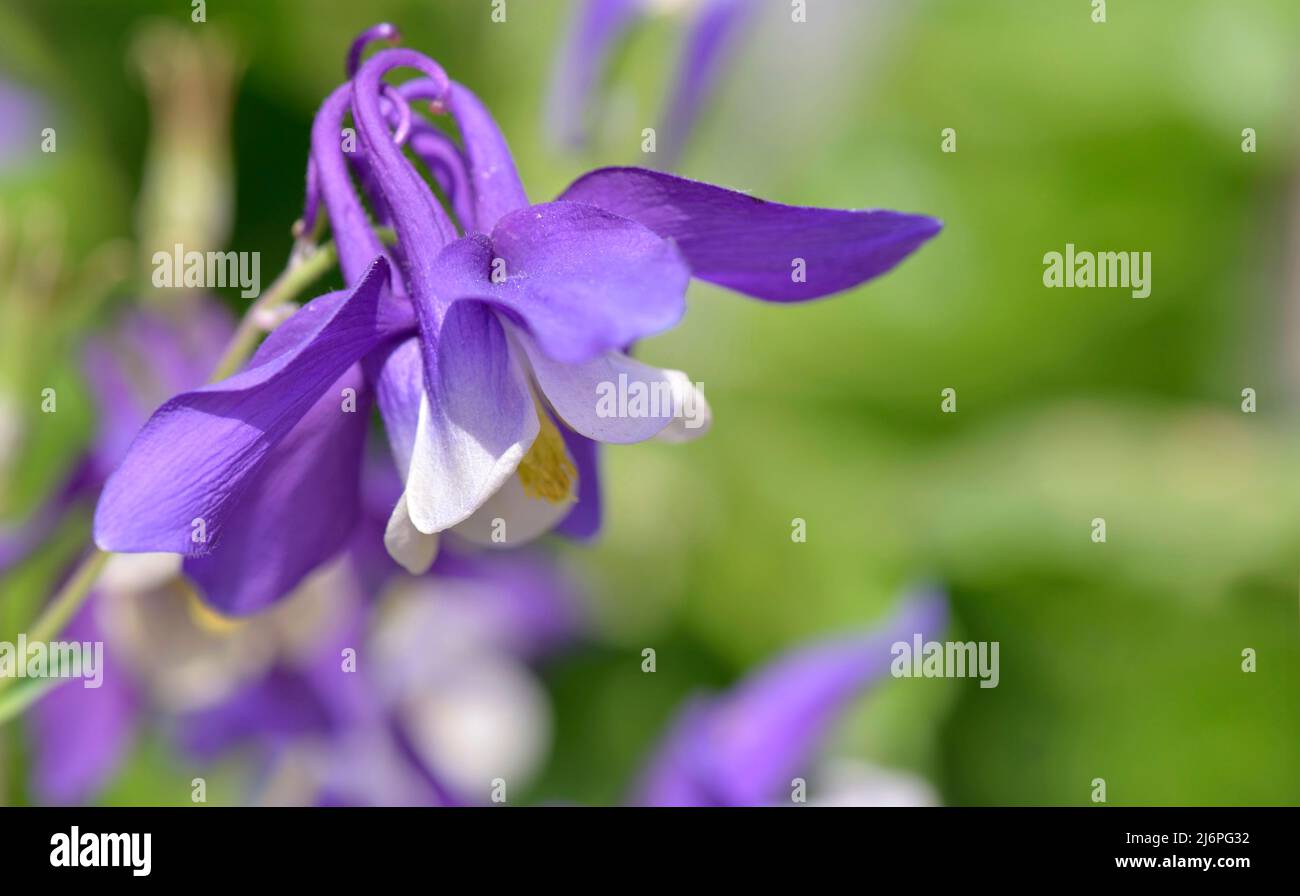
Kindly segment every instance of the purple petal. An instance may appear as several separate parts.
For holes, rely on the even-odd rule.
[[[547,356],[560,362],[581,363],[673,326],[685,311],[684,291],[690,274],[675,248],[638,223],[579,203],[557,202],[521,209],[503,217],[489,239],[482,236],[459,240],[443,251],[436,268],[437,288],[449,299],[479,299],[491,302],[524,325]],[[493,283],[494,260],[503,279]]]
[[[394,462],[403,482],[408,473],[416,437],[421,403],[424,395],[423,362],[419,339],[414,336],[397,344],[381,362],[376,376],[371,377],[377,381],[376,395]]]
[[[307,679],[295,670],[275,666],[270,672],[220,703],[206,709],[187,714],[178,723],[179,738],[185,749],[201,760],[212,761],[225,751],[251,740],[263,747],[273,749],[312,733],[327,732],[329,718],[325,707]]]
[[[594,538],[600,531],[603,515],[603,503],[599,464],[599,444],[561,425],[560,430],[578,473],[578,499],[566,518],[557,526],[556,531],[572,538],[582,540]]]
[[[556,141],[576,148],[586,143],[589,117],[598,88],[614,46],[639,16],[645,0],[584,0],[574,15],[566,42],[557,58],[547,103],[547,120]]]
[[[14,527],[0,527],[0,577],[25,561],[55,533],[69,512],[81,501],[90,499],[99,492],[102,484],[103,468],[98,458],[87,452],[77,459],[54,494],[43,501],[31,517]]]
[[[456,236],[455,229],[429,186],[394,143],[380,104],[384,75],[392,69],[406,67],[416,68],[434,82],[431,92],[441,97],[449,90],[449,82],[441,67],[421,54],[405,49],[390,49],[379,52],[363,65],[352,83],[352,107],[358,135],[377,197],[386,207],[397,233],[406,264],[408,285],[415,295],[423,291],[428,304],[427,268],[440,248]]]
[[[706,100],[711,93],[736,42],[747,14],[757,7],[748,0],[707,0],[699,10],[690,28],[681,57],[674,85],[667,98],[660,129],[663,136],[658,155],[662,167],[672,167],[678,159]]]
[[[339,87],[325,100],[314,121],[311,138],[311,159],[318,191],[325,204],[339,257],[339,262],[346,284],[353,287],[363,277],[376,257],[388,257],[386,250],[372,229],[369,218],[353,187],[340,137],[344,117],[353,95],[351,82]],[[310,181],[313,172],[309,169],[309,209],[312,192]]]
[[[202,554],[217,547],[249,483],[255,480],[275,448],[351,365],[391,334],[379,313],[379,296],[389,268],[380,258],[346,302],[325,302],[323,311],[307,306],[299,312],[312,324],[268,344],[253,366],[225,381],[177,396],[157,411],[137,437],[123,463],[108,480],[95,515],[95,542],[109,551]],[[296,345],[288,346],[294,333],[303,337]],[[234,528],[247,522],[233,518]]]
[[[474,94],[460,84],[452,83],[448,104],[461,132],[474,192],[475,221],[463,223],[467,232],[489,233],[504,215],[528,206],[529,202],[505,139],[488,111]]]
[[[248,477],[237,500],[225,512],[241,523],[228,529],[207,555],[187,557],[183,570],[199,587],[205,601],[227,615],[242,615],[258,611],[293,590],[309,573],[338,553],[346,544],[357,523],[360,504],[360,472],[371,405],[359,365],[355,365],[334,383],[283,439],[276,443],[259,469]],[[343,390],[352,389],[350,411],[344,411]]]
[[[938,232],[942,224],[933,218],[883,210],[856,211],[789,206],[667,174],[636,168],[604,168],[582,176],[559,199],[587,203],[641,223],[666,239],[675,241],[695,277],[762,299],[784,302],[802,301],[842,291],[886,273]]]
[[[435,584],[441,578],[466,580],[482,588],[438,590],[438,599],[472,603],[472,610],[488,620],[487,628],[495,634],[503,648],[523,658],[535,658],[568,644],[581,632],[584,626],[576,584],[563,573],[554,557],[539,549],[530,548],[506,553],[468,553],[447,549],[442,552],[431,571]]]
[[[761,805],[775,800],[793,777],[805,771],[831,728],[862,691],[888,672],[894,642],[911,640],[914,635],[933,636],[942,628],[946,615],[944,600],[933,593],[910,599],[884,628],[812,644],[769,664],[726,695],[692,705],[675,726],[650,765],[640,788],[640,802],[655,805],[671,804],[686,795],[725,805]]]
[[[96,403],[99,419],[94,450],[106,476],[123,459],[135,435],[154,410],[172,395],[201,386],[220,357],[235,328],[224,308],[204,301],[174,317],[138,311],[125,316],[111,333],[89,339],[84,350],[83,369]]]
[[[415,121],[409,143],[412,150],[430,170],[441,189],[446,195],[456,218],[460,223],[463,231],[471,230],[475,221],[474,194],[470,178],[468,164],[461,149],[445,133],[422,120]]]

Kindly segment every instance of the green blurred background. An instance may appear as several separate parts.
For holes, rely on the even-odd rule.
[[[645,361],[684,370],[705,386],[716,421],[707,438],[684,447],[651,443],[608,451],[606,534],[594,548],[565,547],[564,559],[588,585],[598,642],[545,670],[557,714],[554,754],[531,800],[616,801],[679,700],[698,688],[724,685],[787,645],[882,618],[907,583],[929,577],[949,588],[956,637],[1001,642],[1001,685],[981,690],[973,680],[887,681],[837,734],[837,749],[928,777],[946,804],[1085,804],[1102,776],[1110,804],[1300,803],[1300,648],[1297,621],[1300,276],[1299,4],[1286,0],[1113,0],[1106,24],[1093,24],[1088,0],[809,0],[809,22],[792,25],[785,0],[759,0],[764,8],[692,140],[679,172],[788,203],[926,212],[946,221],[943,234],[891,275],[857,292],[801,307],[771,307],[695,284],[685,324],[641,349]],[[157,17],[224,33],[245,65],[233,108],[234,250],[262,252],[264,279],[290,250],[289,226],[299,213],[309,128],[317,104],[341,79],[347,45],[361,28],[385,19],[485,99],[507,135],[532,199],[541,201],[596,164],[640,164],[640,129],[655,123],[681,29],[667,16],[640,28],[614,62],[598,142],[584,159],[561,154],[546,142],[541,108],[570,5],[548,0],[509,0],[506,24],[493,24],[488,0],[207,2],[207,24],[191,25],[189,3],[8,0],[0,11],[0,75],[39,92],[58,125],[59,152],[0,175],[0,204],[9,227],[61,208],[64,268],[75,269],[112,239],[133,238],[149,128],[147,97],[126,56],[142,21]],[[72,344],[148,284],[99,280],[107,297],[89,314],[52,302],[26,330],[7,327],[5,383],[20,416],[43,384],[80,395]],[[21,519],[58,478],[92,427],[81,401],[60,399],[65,411],[42,421],[7,461],[0,514]],[[1153,291],[1044,289],[1042,255],[1070,241],[1082,249],[1151,251]],[[14,631],[88,530],[86,519],[65,527],[56,544],[1,585],[0,629]],[[173,760],[147,742],[107,800],[156,802],[148,769]],[[657,649],[658,674],[641,674],[642,648]],[[940,413],[942,389],[957,390],[958,413]],[[940,152],[942,129],[956,129],[958,152]],[[1108,542],[1092,543],[1092,518],[1106,518]],[[791,519],[807,520],[807,543],[791,542]],[[1258,412],[1242,413],[1242,389],[1257,390]],[[1243,649],[1257,651],[1258,671],[1242,672]],[[1246,127],[1257,130],[1258,152],[1241,150]]]

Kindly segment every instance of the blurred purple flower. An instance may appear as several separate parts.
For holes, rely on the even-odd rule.
[[[906,600],[893,619],[880,628],[859,634],[839,636],[795,650],[756,672],[726,694],[693,698],[680,712],[648,764],[633,798],[637,804],[663,806],[737,806],[770,805],[787,800],[793,778],[807,773],[833,725],[865,690],[889,674],[892,644],[911,640],[914,634],[935,637],[945,626],[946,608],[942,595],[923,593]]]
[[[103,655],[102,682],[100,688],[86,688],[76,681],[60,683],[40,699],[28,713],[29,733],[34,747],[32,781],[33,791],[42,802],[63,805],[82,803],[95,796],[118,768],[135,738],[140,706],[138,693],[129,675],[125,674],[108,648]],[[70,622],[61,637],[65,641],[102,642],[105,637],[95,618],[96,597],[91,597]]]
[[[587,144],[589,126],[609,59],[620,40],[638,21],[663,4],[662,0],[580,0],[564,47],[556,61],[547,109],[548,123],[556,141],[577,149]],[[685,36],[672,86],[666,98],[659,128],[660,143],[656,156],[663,168],[674,168],[703,107],[719,79],[743,27],[758,5],[750,0],[698,0]]]
[[[264,800],[339,805],[453,805],[488,802],[493,778],[503,777],[517,786],[536,768],[550,738],[545,696],[524,664],[542,659],[572,642],[581,628],[572,585],[542,553],[527,551],[485,562],[481,556],[442,553],[429,576],[400,581],[374,612],[356,613],[351,624],[311,652],[304,663],[280,665],[223,703],[180,719],[181,741],[199,758],[212,759],[239,745],[254,747],[266,770]],[[340,658],[347,647],[356,650],[356,671],[345,671]]]
[[[353,556],[314,577],[272,610],[246,621],[213,618],[178,579],[131,591],[98,590],[76,616],[65,637],[104,642],[103,686],[89,690],[74,682],[56,687],[30,710],[35,794],[46,803],[80,803],[94,798],[118,769],[137,733],[147,724],[171,733],[186,755],[202,764],[240,751],[260,770],[251,799],[270,803],[447,804],[487,801],[492,776],[505,775],[517,785],[537,766],[549,740],[549,710],[527,664],[543,660],[574,642],[584,628],[573,584],[545,554],[533,551],[485,557],[443,552],[430,575],[419,579],[389,577],[381,603],[371,599]]]
[[[43,106],[34,95],[13,83],[0,77],[0,121],[4,121],[4,127],[0,129],[0,172],[27,157],[35,154],[40,144],[40,121],[44,113]]]
[[[16,528],[0,531],[0,575],[24,560],[53,534],[69,510],[96,497],[111,473],[125,456],[132,440],[151,413],[172,394],[201,384],[220,356],[234,328],[228,314],[218,305],[201,300],[171,307],[170,312],[137,310],[126,313],[111,331],[89,338],[82,352],[82,367],[99,420],[90,445],[74,463],[58,487],[31,518]]]
[[[660,173],[631,168],[596,170],[579,179],[554,202],[530,205],[501,132],[479,100],[425,55],[391,48],[375,55],[325,101],[313,127],[304,233],[324,202],[349,290],[312,300],[269,337],[241,374],[169,400],[144,427],[106,488],[96,513],[95,540],[103,550],[185,554],[185,569],[222,613],[245,614],[263,608],[344,547],[358,513],[361,451],[371,402],[378,404],[405,488],[390,517],[384,541],[393,557],[414,574],[430,567],[443,531],[489,547],[516,546],[558,526],[571,535],[592,535],[599,524],[594,443],[687,438],[704,432],[708,407],[685,374],[643,365],[623,353],[630,344],[674,325],[685,311],[684,290],[692,275],[771,302],[803,301],[850,288],[891,270],[941,228],[933,218],[883,211],[846,211],[792,207]],[[422,154],[450,193],[456,224],[403,152],[400,142],[422,134]],[[665,396],[635,413],[610,413],[597,398],[616,383],[629,394]],[[417,98],[450,113],[461,133],[461,147],[409,111]],[[393,225],[398,244],[389,250],[379,242],[349,173],[349,159],[379,220]],[[359,137],[357,154],[344,153],[338,133],[349,108]],[[425,76],[393,88],[381,80],[395,68],[414,68]],[[697,408],[698,418],[683,420],[681,408]]]

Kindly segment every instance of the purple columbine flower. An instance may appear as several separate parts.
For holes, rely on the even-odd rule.
[[[661,0],[580,0],[564,47],[555,66],[547,108],[549,128],[557,141],[575,149],[587,144],[589,123],[610,56],[627,31],[656,8],[683,4]],[[659,128],[661,142],[657,156],[665,168],[674,166],[702,109],[717,82],[744,26],[758,6],[753,0],[700,0],[691,4],[694,8],[679,57],[673,85],[667,96]]]
[[[685,311],[685,286],[694,276],[770,302],[799,302],[847,289],[888,271],[941,229],[933,218],[888,211],[847,211],[787,206],[702,183],[637,168],[607,168],[583,175],[553,202],[530,204],[500,131],[481,102],[430,59],[407,49],[387,49],[376,54],[327,99],[314,123],[304,232],[321,203],[328,215],[348,289],[314,299],[274,332],[239,375],[169,400],[146,425],[104,491],[95,519],[95,541],[106,551],[183,553],[186,571],[223,613],[252,613],[276,599],[345,544],[357,515],[360,456],[371,402],[378,405],[405,488],[393,511],[384,540],[391,554],[413,573],[430,567],[442,532],[493,547],[515,546],[554,528],[591,535],[599,523],[595,443],[698,436],[675,411],[688,402],[706,408],[686,375],[641,364],[624,353],[628,346],[674,325]],[[419,155],[448,194],[455,221],[399,145],[419,137]],[[609,412],[599,399],[613,386],[666,399]],[[379,220],[397,232],[396,246],[383,247],[351,182],[349,162]],[[417,99],[453,117],[460,143],[409,109]],[[349,109],[359,142],[356,154],[345,153],[339,130]],[[424,76],[393,88],[382,79],[395,68],[413,68]]]
[[[788,802],[793,777],[806,774],[833,725],[864,690],[889,673],[892,645],[900,640],[910,643],[915,634],[933,638],[944,628],[946,614],[945,600],[936,593],[921,593],[906,601],[893,619],[877,630],[841,636],[798,649],[769,664],[724,695],[695,698],[683,708],[648,764],[632,800],[638,804],[662,806],[755,806]]]

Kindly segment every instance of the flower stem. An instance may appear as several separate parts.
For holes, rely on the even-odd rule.
[[[86,598],[110,557],[108,553],[94,548],[83,560],[63,587],[34,622],[27,633],[27,640],[32,643],[49,641],[58,635]],[[15,697],[0,701],[0,721],[24,708],[32,700]],[[0,695],[18,679],[11,677],[0,677]],[[32,699],[44,691],[39,691],[31,695]]]
[[[63,683],[63,679],[52,678],[26,679],[24,686],[10,693],[0,696],[0,725],[22,712],[48,691],[57,685]],[[1,684],[16,679],[0,679]]]
[[[266,313],[290,301],[305,288],[334,266],[337,260],[337,251],[333,243],[328,243],[304,255],[294,257],[290,264],[252,305],[241,320],[231,341],[210,378],[214,382],[224,379],[236,372],[252,353],[263,331],[260,320]]]
[[[82,561],[71,577],[29,629],[28,641],[45,642],[57,636],[82,603],[107,563],[110,554],[95,547]]]

